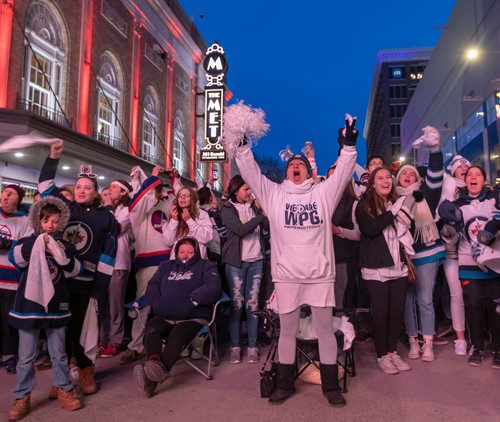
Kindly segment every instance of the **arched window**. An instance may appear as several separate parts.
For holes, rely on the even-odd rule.
[[[201,161],[201,150],[205,147],[206,143],[203,133],[202,128],[198,128],[197,132],[196,141],[196,155],[195,159],[196,165],[196,173],[195,177],[198,177],[206,181],[206,170],[207,166],[206,163]]]
[[[144,108],[143,112],[142,149],[142,157],[152,163],[156,163],[160,161],[157,159],[157,140],[158,136],[157,132],[159,111],[158,106],[158,98],[155,91],[152,87],[147,87],[143,104]]]
[[[121,114],[122,79],[121,74],[121,70],[117,60],[108,52],[100,56],[97,88],[98,92],[97,134],[97,138],[106,142],[115,147],[125,150],[127,150],[126,146],[120,141],[121,137],[120,125],[118,121]]]
[[[173,165],[182,176],[184,168],[184,148],[183,144],[185,135],[184,134],[184,125],[182,119],[182,113],[180,110],[176,112],[176,116],[174,120],[174,124],[173,133],[174,133],[173,140],[173,153],[172,157]]]
[[[33,2],[26,14],[26,33],[29,43],[25,42],[25,69],[23,82],[24,86],[23,91],[24,103],[27,109],[59,123],[64,123],[65,121],[58,103],[63,104],[63,93],[65,73],[65,52],[67,47],[66,34],[62,32],[64,25],[57,11],[44,2]]]

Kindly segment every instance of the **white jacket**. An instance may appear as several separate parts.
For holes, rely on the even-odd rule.
[[[332,283],[335,279],[335,263],[331,227],[331,217],[342,195],[346,185],[351,179],[356,159],[355,147],[344,146],[337,162],[336,170],[332,176],[322,183],[316,185],[311,177],[298,186],[286,179],[282,184],[272,182],[262,175],[249,147],[243,147],[237,152],[236,161],[243,178],[255,194],[270,221],[271,245],[271,269],[274,282],[310,283]]]

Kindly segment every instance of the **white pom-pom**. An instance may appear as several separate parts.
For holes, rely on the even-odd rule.
[[[427,146],[432,148],[438,146],[440,142],[440,134],[438,130],[431,126],[427,126],[422,129],[423,134],[416,140],[411,144],[415,148],[419,148],[423,145]]]
[[[263,137],[269,130],[269,124],[265,122],[265,114],[263,110],[258,108],[254,109],[247,105],[246,106],[242,100],[237,103],[226,107],[224,114],[224,123],[222,139],[222,143],[230,158],[234,156],[238,147],[245,136],[250,146],[255,145],[259,139]]]
[[[354,117],[348,113],[345,113],[345,119],[348,123],[349,127],[350,126],[352,125],[354,120],[357,120],[357,116],[354,116]],[[342,132],[342,135],[345,136],[346,132],[346,131],[345,127]]]

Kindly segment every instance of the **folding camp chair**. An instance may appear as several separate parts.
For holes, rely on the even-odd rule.
[[[207,362],[207,366],[206,370],[201,369],[201,364],[195,363],[191,357],[184,357],[183,360],[190,366],[202,375],[208,380],[213,380],[212,369],[213,366],[218,366],[220,362],[219,358],[217,342],[217,334],[216,319],[219,306],[224,303],[230,302],[231,298],[225,293],[223,291],[220,297],[213,307],[211,320],[199,330],[194,339],[186,346],[184,350],[188,349],[197,341],[201,341],[204,347],[204,345],[207,339],[209,340],[208,355],[206,355],[203,347],[201,352],[200,359]],[[147,321],[142,321],[139,310],[147,305],[143,296],[135,301],[126,305],[129,315],[133,319],[138,318],[141,325],[145,327]]]
[[[217,333],[216,320],[218,308],[221,304],[230,302],[230,298],[226,293],[222,292],[221,296],[214,306],[211,319],[207,324],[202,327],[190,344],[185,347],[188,348],[195,342],[201,338],[203,346],[208,338],[209,343],[208,350],[208,356],[204,351],[204,347],[202,347],[202,352],[200,358],[207,363],[206,371],[202,369],[200,364],[195,362],[189,357],[185,357],[183,358],[186,363],[208,380],[213,380],[212,367],[220,364],[217,341]]]
[[[356,376],[355,356],[354,349],[354,343],[352,343],[348,349],[344,350],[343,351],[345,339],[344,333],[339,328],[335,333],[339,353],[337,355],[337,363],[343,370],[341,392],[347,392],[347,376],[353,377]],[[297,378],[307,370],[312,364],[319,372],[320,368],[318,362],[319,358],[318,349],[318,343],[317,339],[303,339],[297,338],[296,345],[297,363],[302,362],[302,365],[297,373]],[[347,311],[343,309],[334,309],[334,314],[344,315],[348,315]]]

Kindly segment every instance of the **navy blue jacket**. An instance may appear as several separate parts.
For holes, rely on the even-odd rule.
[[[27,277],[31,252],[38,235],[34,234],[30,236],[19,240],[14,247],[19,252],[10,254],[11,262],[22,270],[20,282],[11,311],[9,313],[9,322],[13,327],[24,330],[46,328],[57,328],[66,326],[69,322],[71,314],[69,310],[69,293],[67,285],[67,277],[76,274],[80,271],[80,262],[75,258],[76,252],[75,247],[68,242],[61,240],[65,248],[65,253],[70,262],[66,265],[60,266],[48,252],[46,256],[55,290],[54,295],[49,303],[46,311],[43,306],[26,298],[25,293]]]
[[[114,267],[119,229],[115,218],[111,211],[102,206],[87,205],[81,205],[73,201],[69,201],[61,194],[54,181],[59,160],[48,157],[42,167],[39,179],[39,189],[42,197],[52,195],[64,200],[70,211],[70,221],[63,234],[62,238],[75,245],[78,255],[82,262],[82,272],[69,280],[69,288],[71,293],[89,294],[93,297],[100,298],[106,294]]]
[[[149,283],[145,294],[147,303],[151,306],[155,315],[162,318],[174,321],[196,319],[211,320],[212,305],[216,303],[221,294],[221,283],[218,271],[214,263],[201,258],[198,247],[194,256],[183,263],[179,258],[162,262]]]

